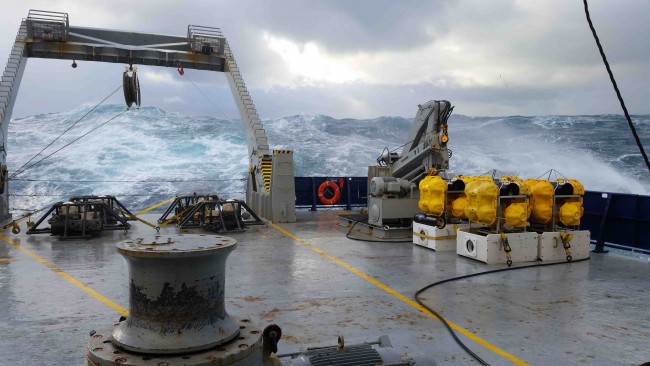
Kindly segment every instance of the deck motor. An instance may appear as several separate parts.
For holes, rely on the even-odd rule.
[[[337,345],[333,346],[310,348],[303,352],[279,355],[278,356],[284,366],[316,366],[320,365],[337,366],[349,366],[356,365],[363,366],[367,365],[404,366],[416,366],[420,365],[435,366],[438,364],[428,355],[399,353],[394,350],[388,336],[384,335],[374,342],[367,342],[356,344],[346,345],[343,337],[339,335]]]
[[[418,197],[416,194],[417,186],[405,179],[390,177],[373,177],[370,182],[370,195],[368,199],[368,220],[369,224],[377,226],[398,226],[407,227],[411,225],[413,215],[412,210],[413,204],[417,205]]]

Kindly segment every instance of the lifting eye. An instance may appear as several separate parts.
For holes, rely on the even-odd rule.
[[[73,68],[77,68],[77,64],[75,60],[73,60],[73,62],[71,66]]]

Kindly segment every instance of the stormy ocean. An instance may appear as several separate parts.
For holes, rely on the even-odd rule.
[[[248,161],[243,129],[239,121],[184,115],[150,107],[129,111],[66,147],[68,143],[124,111],[123,105],[101,105],[40,154],[34,156],[93,107],[86,104],[74,110],[13,119],[9,129],[8,160],[10,175],[22,167],[28,168],[10,180],[11,207],[17,211],[41,208],[73,195],[92,194],[113,194],[128,207],[136,211],[178,194],[199,193],[216,193],[225,198],[243,198]],[[580,179],[588,190],[650,195],[650,177],[623,115],[472,117],[453,114],[449,121],[449,146],[453,153],[450,163],[452,174],[476,175],[495,169],[525,178],[540,176],[551,168],[568,177]],[[337,119],[322,115],[297,115],[263,121],[271,149],[294,149],[295,176],[366,176],[368,165],[373,165],[384,148],[400,151],[407,138],[413,117],[382,117],[367,120]],[[650,115],[636,115],[633,119],[644,145],[650,150]]]

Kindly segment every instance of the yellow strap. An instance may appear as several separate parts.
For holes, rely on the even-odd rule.
[[[27,218],[31,217],[33,213],[27,213],[16,219],[6,225],[2,227],[2,232],[10,227],[18,226],[17,225],[17,224]]]
[[[160,228],[162,228],[166,226],[171,223],[178,218],[177,215],[159,224]]]
[[[156,226],[136,216],[127,213],[123,213],[128,217],[131,218],[143,223],[144,224],[151,227],[155,229],[156,227]]]
[[[136,215],[140,215],[150,211],[163,205],[169,202],[174,200],[177,197],[173,197],[173,198],[168,199],[152,206],[140,211],[136,213]]]
[[[560,237],[564,244],[569,243],[570,243],[573,237],[573,234],[561,232],[559,232]]]
[[[160,223],[159,227],[162,228],[175,221],[176,220],[178,220],[184,214],[193,206],[190,206],[188,207],[178,214],[165,221],[162,223]]]

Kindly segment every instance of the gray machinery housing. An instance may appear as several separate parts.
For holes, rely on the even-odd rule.
[[[417,187],[420,181],[433,169],[437,171],[447,170],[449,166],[450,151],[447,147],[447,121],[453,109],[449,101],[430,101],[422,105],[418,105],[418,110],[411,129],[408,140],[400,154],[394,151],[385,150],[377,160],[379,166],[370,166],[368,172],[369,183],[368,212],[368,221],[370,225],[385,227],[395,226],[400,227],[411,226],[413,217],[418,211],[419,192]]]
[[[0,224],[10,222],[12,217],[9,212],[6,151],[8,128],[24,70],[30,57],[40,58],[119,63],[130,65],[158,66],[222,72],[226,75],[245,130],[250,164],[246,194],[246,201],[252,209],[263,217],[276,222],[295,222],[295,194],[293,162],[293,155],[290,150],[270,150],[264,128],[240,72],[229,44],[219,28],[190,25],[185,36],[174,36],[70,26],[67,13],[30,10],[27,18],[22,21],[0,83],[0,120],[3,136],[0,150]]]

